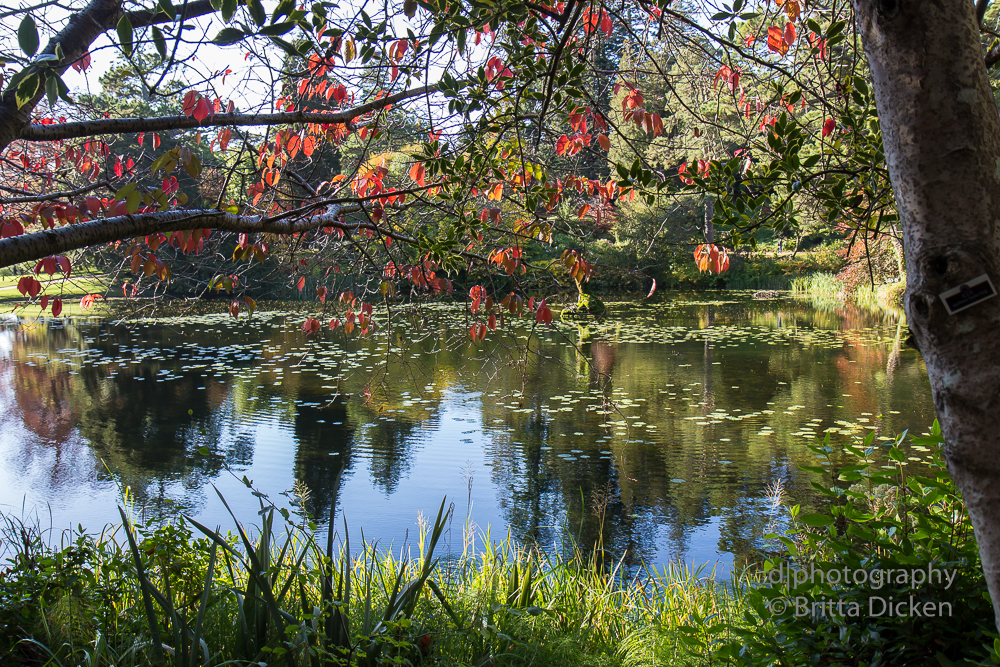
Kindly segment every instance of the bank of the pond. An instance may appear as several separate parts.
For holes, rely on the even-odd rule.
[[[0,571],[0,653],[12,664],[45,665],[473,665],[585,665],[604,666],[689,665],[982,665],[999,663],[991,610],[967,513],[940,459],[941,435],[936,423],[929,436],[910,443],[934,452],[925,475],[911,475],[903,463],[902,436],[880,448],[871,436],[839,452],[826,442],[815,445],[820,470],[833,475],[825,512],[806,514],[793,504],[771,538],[776,548],[758,571],[747,570],[717,582],[708,571],[674,567],[627,570],[618,563],[601,561],[600,550],[558,557],[520,546],[509,538],[476,551],[467,533],[464,553],[442,562],[434,553],[446,530],[464,530],[444,501],[433,521],[423,521],[412,552],[386,552],[360,539],[360,531],[318,535],[309,518],[282,510],[257,493],[261,522],[222,533],[187,519],[143,527],[123,512],[124,523],[96,535],[84,532],[52,538],[35,526],[4,516],[4,569]],[[775,505],[787,504],[778,488],[772,494]]]
[[[905,289],[905,280],[873,286],[866,284],[851,289],[830,272],[817,272],[807,275],[798,277],[790,281],[790,291],[797,296],[809,299],[819,307],[836,308],[851,304],[870,311],[883,313],[905,320],[903,309],[903,297]]]

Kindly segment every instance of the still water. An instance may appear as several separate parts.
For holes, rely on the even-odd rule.
[[[848,442],[873,431],[878,443],[905,429],[924,433],[935,417],[926,372],[918,353],[904,346],[905,323],[851,309],[822,310],[792,298],[761,301],[716,294],[673,296],[658,303],[617,303],[603,322],[556,322],[552,330],[523,323],[508,333],[473,344],[464,311],[448,305],[425,308],[404,323],[361,340],[326,330],[308,337],[300,329],[303,313],[270,311],[237,321],[218,313],[129,322],[92,319],[24,320],[0,330],[0,512],[38,520],[54,530],[80,525],[95,531],[117,520],[123,489],[131,491],[138,511],[150,517],[184,512],[212,526],[232,527],[216,488],[248,523],[256,519],[257,501],[241,478],[285,508],[295,499],[322,525],[335,504],[337,522],[393,548],[415,540],[420,515],[432,518],[444,495],[456,506],[447,542],[459,550],[467,521],[496,538],[507,535],[548,548],[565,548],[571,539],[585,547],[599,543],[625,561],[709,563],[722,573],[750,554],[777,513],[768,495],[779,483],[791,499],[808,507],[818,502],[809,483],[824,480],[797,467],[816,464],[808,445],[829,431],[834,442]],[[910,451],[915,465],[926,454]]]

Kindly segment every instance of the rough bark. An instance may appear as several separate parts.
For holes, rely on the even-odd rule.
[[[96,220],[0,239],[0,268],[27,262],[77,249],[153,234],[205,228],[231,232],[289,234],[305,232],[324,227],[332,227],[351,232],[366,228],[408,243],[415,243],[413,239],[386,231],[367,223],[346,223],[339,220],[342,214],[360,210],[361,204],[350,204],[342,206],[331,206],[320,216],[289,218],[269,218],[258,216],[243,216],[216,210],[184,210],[133,214]]]
[[[963,0],[908,2],[901,0],[855,0],[859,26],[875,85],[875,94],[890,175],[903,229],[907,274],[906,307],[908,322],[927,367],[938,417],[946,440],[945,455],[948,467],[962,494],[970,514],[995,612],[1000,620],[1000,334],[1000,298],[993,298],[950,316],[938,295],[984,273],[1000,285],[1000,240],[1000,124],[988,82],[973,3]]]

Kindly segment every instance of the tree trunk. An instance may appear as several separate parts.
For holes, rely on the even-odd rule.
[[[946,440],[946,463],[968,506],[997,619],[1000,613],[1000,334],[1000,298],[993,298],[950,316],[939,294],[985,273],[997,285],[1000,251],[997,226],[1000,219],[1000,124],[987,78],[973,1],[904,2],[900,0],[855,0],[858,22],[873,78],[887,162],[903,229],[907,283],[905,304],[908,322],[927,367],[938,417]]]

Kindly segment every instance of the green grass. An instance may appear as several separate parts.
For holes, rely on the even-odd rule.
[[[14,312],[24,317],[51,316],[51,301],[57,298],[62,299],[63,305],[62,316],[92,315],[105,313],[104,297],[108,288],[106,278],[103,274],[82,273],[78,275],[73,273],[69,279],[59,277],[48,279],[37,277],[43,286],[42,292],[32,300],[21,294],[16,286],[21,275],[0,275],[0,312],[5,313]],[[81,298],[89,294],[98,294],[102,296],[90,310],[84,309],[80,306]],[[50,302],[45,311],[40,310],[40,299],[45,295],[50,296]]]
[[[901,282],[879,285],[873,290],[868,284],[851,291],[831,273],[819,272],[796,278],[791,281],[791,288],[794,294],[808,298],[820,309],[835,309],[849,303],[873,312],[886,313],[895,316],[903,316],[902,307],[902,298],[905,283]]]
[[[14,549],[10,570],[0,576],[0,652],[32,665],[213,665],[258,663],[297,665],[562,665],[629,666],[671,664],[709,664],[718,645],[734,637],[711,629],[722,620],[742,620],[742,586],[716,582],[710,573],[677,567],[631,573],[578,552],[563,558],[516,545],[509,537],[477,551],[468,546],[461,555],[442,561],[435,558],[436,543],[452,519],[444,502],[435,521],[423,525],[414,555],[381,551],[345,532],[338,549],[321,549],[310,525],[261,501],[261,525],[220,534],[187,519],[151,527],[135,525],[123,511],[123,524],[97,535],[79,534],[65,537],[59,547],[47,547],[37,529],[6,516],[5,542]]]

